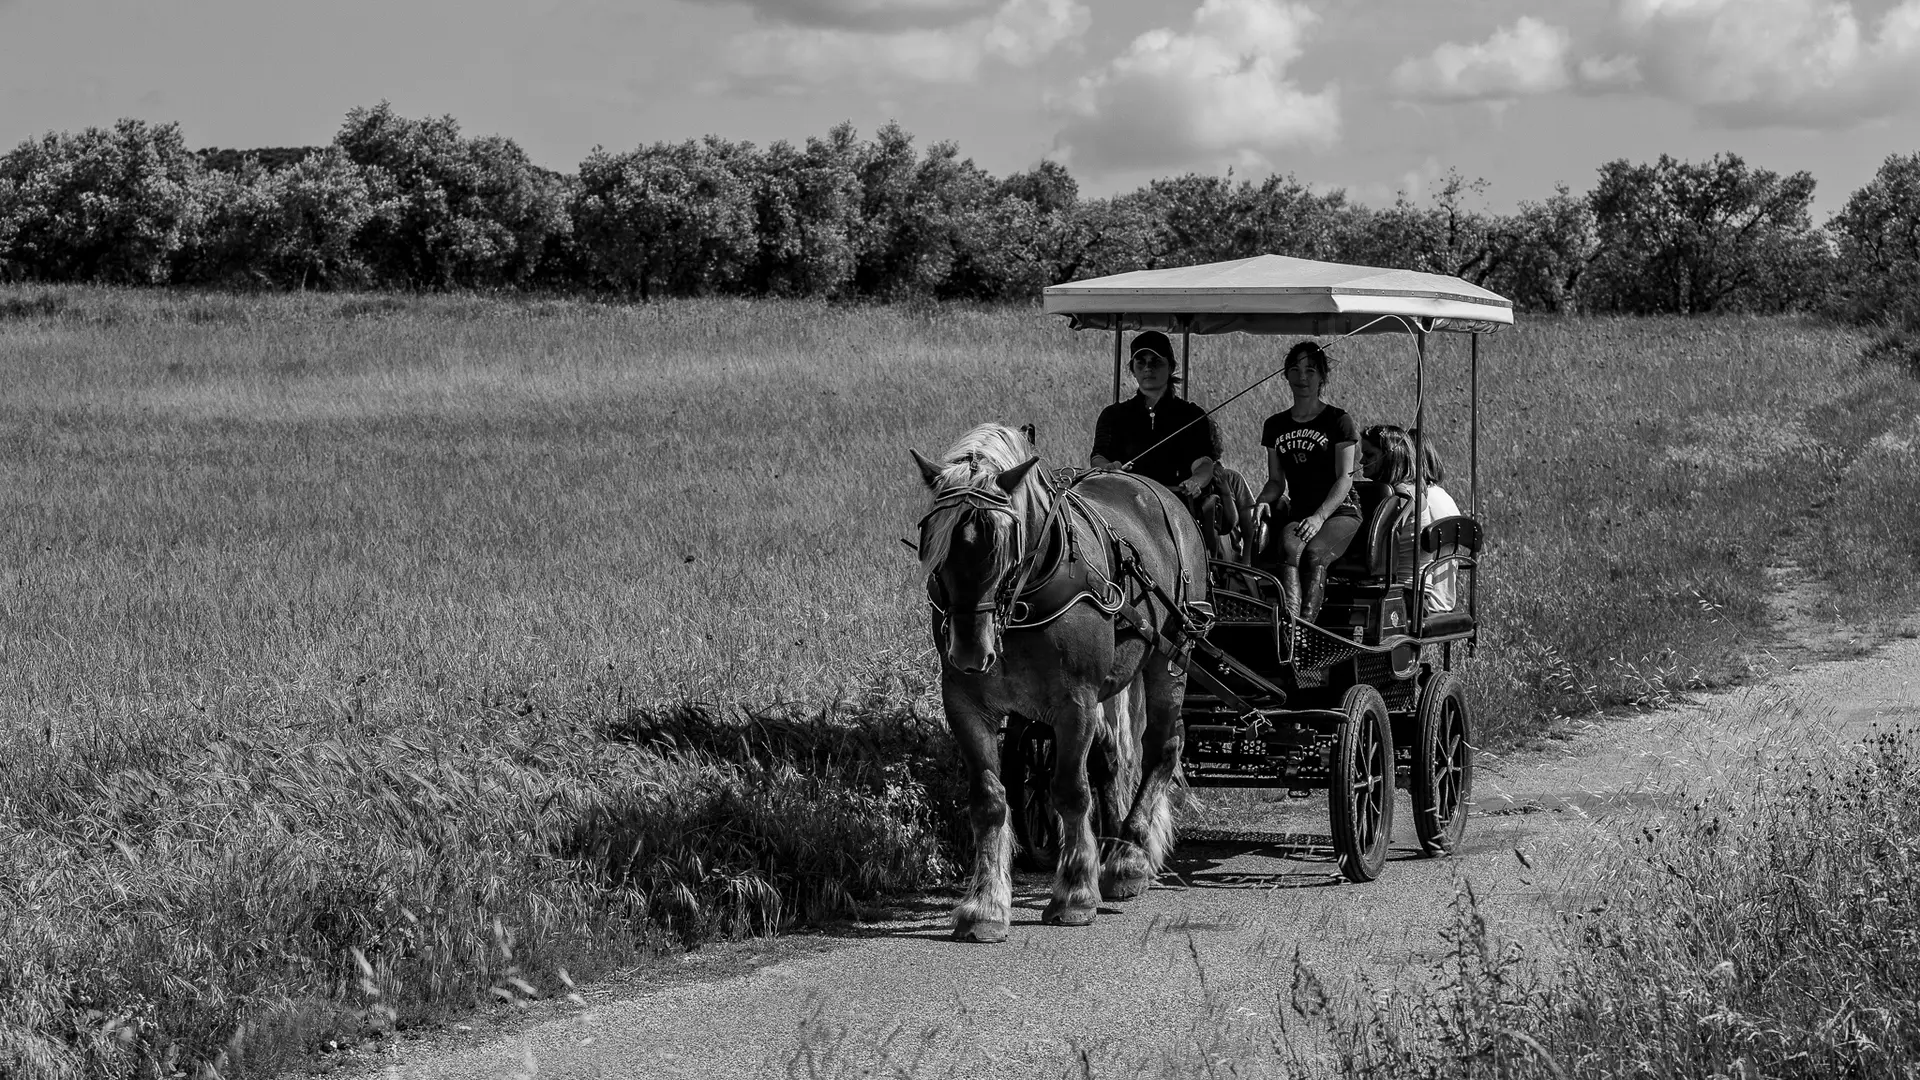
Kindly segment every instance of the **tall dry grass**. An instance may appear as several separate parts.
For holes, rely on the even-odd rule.
[[[1564,947],[1544,954],[1505,937],[1482,917],[1470,891],[1462,894],[1440,989],[1408,989],[1332,1022],[1345,1076],[1393,1077],[1890,1078],[1911,1076],[1920,1054],[1920,972],[1910,960],[1920,930],[1920,896],[1911,885],[1920,865],[1920,764],[1913,729],[1885,729],[1860,744],[1809,749],[1711,783],[1675,813],[1641,827],[1592,889],[1600,903],[1568,917]]]
[[[12,703],[0,730],[0,1052],[36,1075],[131,1075],[181,1064],[254,1072],[351,1028],[413,1022],[487,997],[635,963],[687,941],[853,912],[891,892],[941,882],[958,835],[947,752],[928,690],[935,673],[911,554],[899,545],[924,503],[907,447],[934,452],[979,420],[1034,421],[1052,462],[1079,462],[1110,385],[1106,340],[1076,336],[1033,310],[862,308],[718,301],[623,307],[465,297],[228,296],[30,288],[0,294],[0,359],[12,381],[0,414],[0,488],[14,540],[0,569],[0,692]],[[1537,321],[1492,341],[1484,361],[1481,507],[1489,522],[1483,649],[1470,678],[1486,725],[1510,737],[1552,714],[1662,696],[1744,671],[1743,641],[1764,619],[1762,565],[1832,523],[1823,514],[1906,460],[1903,385],[1858,362],[1851,334],[1793,320]],[[1405,343],[1370,338],[1340,345],[1331,397],[1368,421],[1410,418]],[[1285,342],[1198,342],[1196,396],[1209,403],[1273,369]],[[1465,477],[1464,348],[1441,344],[1428,421]],[[1285,395],[1265,389],[1221,414],[1232,464],[1253,468],[1258,423]]]

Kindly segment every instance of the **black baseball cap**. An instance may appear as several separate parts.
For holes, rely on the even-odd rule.
[[[1157,354],[1172,364],[1173,354],[1170,340],[1165,333],[1155,330],[1148,330],[1135,335],[1131,343],[1129,352],[1130,356],[1136,356],[1142,352],[1149,351]]]

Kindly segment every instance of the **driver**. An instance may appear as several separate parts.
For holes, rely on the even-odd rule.
[[[1160,331],[1144,331],[1132,338],[1129,369],[1139,389],[1133,398],[1105,407],[1098,418],[1090,461],[1094,469],[1119,470],[1123,468],[1156,481],[1174,491],[1192,509],[1196,496],[1205,491],[1214,478],[1215,464],[1221,453],[1220,437],[1212,420],[1201,407],[1172,393],[1171,386],[1180,379],[1173,369],[1171,341]]]

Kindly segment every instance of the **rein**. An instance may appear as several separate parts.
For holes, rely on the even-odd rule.
[[[1286,370],[1284,366],[1257,380],[1219,404],[1204,411],[1201,415],[1175,429],[1121,466],[1123,471],[1131,471],[1138,461],[1197,423],[1210,418],[1213,414]],[[1388,319],[1399,319],[1399,316],[1382,315],[1327,343],[1323,351]]]

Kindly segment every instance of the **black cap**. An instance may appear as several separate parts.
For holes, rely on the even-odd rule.
[[[1155,330],[1149,330],[1136,334],[1131,343],[1129,353],[1130,357],[1144,351],[1151,351],[1166,359],[1171,366],[1173,359],[1171,341],[1165,333]]]

